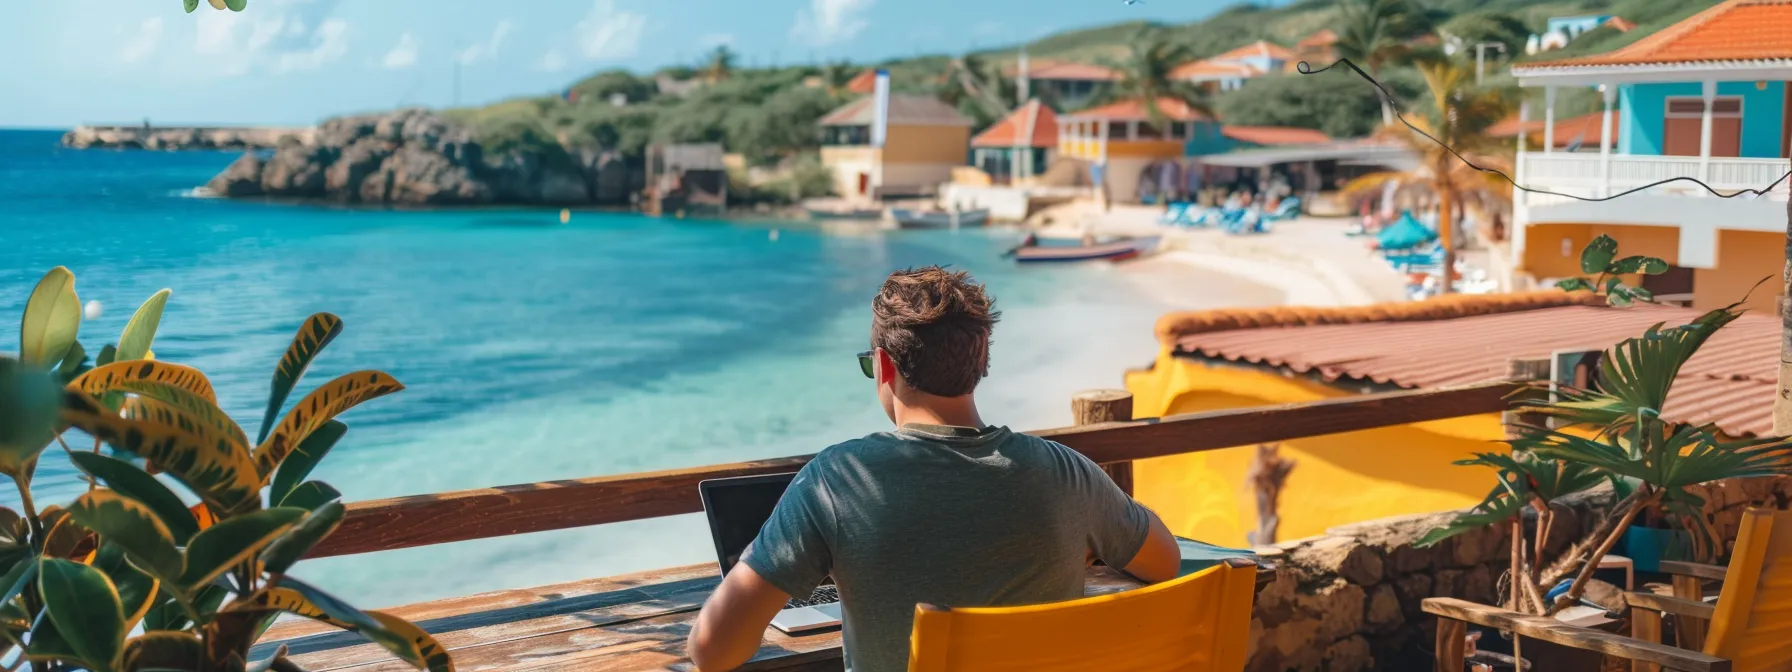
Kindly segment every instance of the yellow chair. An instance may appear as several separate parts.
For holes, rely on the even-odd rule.
[[[1167,582],[1129,591],[1051,604],[1019,607],[949,609],[925,604],[917,606],[911,643],[909,672],[1101,671],[1124,672],[1170,671],[1187,672],[1238,672],[1245,666],[1256,575],[1254,563],[1235,559]]]
[[[1651,672],[1662,669],[1719,672],[1760,672],[1792,670],[1792,512],[1750,508],[1743,516],[1735,548],[1716,604],[1647,593],[1625,593],[1632,619],[1633,638],[1567,626],[1556,621],[1450,599],[1437,598],[1424,600],[1424,611],[1440,616],[1438,669],[1460,669],[1460,648],[1452,646],[1465,622],[1508,630],[1520,635],[1631,660],[1635,672]],[[1711,622],[1700,652],[1693,652],[1660,644],[1660,621],[1662,614]]]

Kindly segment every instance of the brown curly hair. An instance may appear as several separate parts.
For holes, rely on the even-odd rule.
[[[889,276],[873,301],[872,346],[885,350],[895,363],[899,374],[911,387],[936,396],[955,397],[971,393],[988,372],[990,335],[1000,316],[983,286],[974,282],[967,272],[950,272],[938,266],[896,271]]]

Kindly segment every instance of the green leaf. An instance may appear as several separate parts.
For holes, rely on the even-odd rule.
[[[1622,277],[1613,276],[1605,279],[1602,288],[1604,292],[1609,293],[1622,286]]]
[[[295,488],[279,502],[278,506],[298,508],[305,510],[314,510],[328,502],[340,499],[342,495],[337,490],[325,483],[318,481],[308,481]]]
[[[1576,277],[1557,281],[1556,287],[1564,291],[1592,291],[1593,288],[1590,282],[1585,278],[1580,278]]]
[[[1582,272],[1589,274],[1608,272],[1611,263],[1616,254],[1618,244],[1610,235],[1600,235],[1588,244],[1583,250],[1580,261]]]
[[[186,632],[150,630],[126,642],[123,654],[123,667],[131,671],[154,669],[181,670],[201,670],[205,665],[203,644],[194,634]]]
[[[281,576],[275,589],[268,591],[281,602],[275,607],[295,614],[322,621],[357,632],[415,666],[421,667],[425,657],[415,642],[393,631],[382,621],[369,613],[362,611],[319,589],[289,576]]]
[[[297,332],[274,372],[268,404],[256,441],[257,445],[265,441],[284,402],[317,354],[342,332],[342,320],[333,314],[320,312],[309,317]]]
[[[5,586],[5,592],[0,594],[0,604],[9,604],[37,580],[38,561],[35,557],[17,563],[4,575],[0,577],[0,586]]]
[[[281,464],[276,471],[269,492],[269,501],[280,502],[309,475],[347,431],[348,425],[336,420],[332,420],[311,433]]]
[[[1632,256],[1620,259],[1612,263],[1610,272],[1622,274],[1633,274],[1654,275],[1664,273],[1669,269],[1669,265],[1662,259],[1644,256]]]
[[[64,662],[79,665],[88,665],[66,638],[61,634],[53,622],[41,619],[32,629],[32,640],[26,648],[25,655],[28,659],[37,662]]]
[[[1468,531],[1480,529],[1493,524],[1508,521],[1522,512],[1525,504],[1520,498],[1507,494],[1501,489],[1497,489],[1489,498],[1470,510],[1459,513],[1451,522],[1440,528],[1434,529],[1413,544],[1421,548],[1434,545],[1444,540]]]
[[[113,344],[106,344],[95,358],[95,367],[99,367],[113,363],[116,359],[116,346]]]
[[[338,415],[361,403],[403,390],[405,386],[388,374],[379,371],[363,370],[342,375],[315,389],[294,405],[266,440],[254,449],[254,457],[256,466],[264,481],[272,476],[275,470],[288,454],[313,432]]]
[[[194,12],[198,6],[198,0],[183,0],[183,4],[185,12],[190,13]]]
[[[69,456],[78,468],[110,489],[147,506],[166,527],[176,545],[184,545],[199,530],[197,521],[190,510],[175,493],[170,490],[157,479],[129,462],[98,453],[76,452]]]
[[[152,607],[159,588],[159,581],[127,561],[127,552],[118,544],[103,540],[91,564],[109,577],[118,592],[128,630],[144,617]]]
[[[187,548],[185,570],[178,583],[183,589],[196,590],[237,565],[250,559],[297,524],[306,512],[301,509],[277,507],[227,518],[195,535]]]
[[[247,0],[225,0],[228,8],[233,11],[243,11],[246,7]]]
[[[222,515],[253,509],[260,504],[260,485],[253,462],[245,450],[230,441],[226,433],[165,406],[154,409],[153,417],[142,419],[126,418],[107,410],[85,393],[71,389],[63,395],[62,421],[108,443],[116,449],[143,457],[154,467],[172,475]],[[146,366],[155,362],[127,362],[120,364]]]
[[[1654,302],[1654,297],[1652,291],[1641,287],[1630,287],[1629,292],[1633,300],[1641,302]]]
[[[299,524],[268,546],[261,556],[266,571],[271,574],[283,574],[316,544],[340,526],[346,511],[345,506],[339,501],[333,501],[315,509]]]
[[[100,535],[102,539],[123,549],[134,563],[158,579],[173,580],[182,577],[182,558],[168,528],[148,505],[110,490],[95,490],[79,496],[68,510],[76,523]]]
[[[62,559],[49,558],[41,561],[39,569],[39,589],[49,619],[82,661],[97,672],[113,670],[120,657],[126,632],[123,609],[115,587],[105,574],[96,568]]]
[[[48,372],[24,365],[21,361],[8,357],[0,357],[0,473],[15,477],[24,475],[28,467],[57,435],[58,412],[55,405],[60,401],[59,385]]]
[[[1628,287],[1620,285],[1609,289],[1606,295],[1608,304],[1617,307],[1626,307],[1632,305],[1633,299]]]
[[[185,611],[177,600],[164,590],[159,601],[148,613],[141,623],[146,631],[155,630],[181,630],[192,625]],[[226,588],[215,584],[201,589],[192,599],[195,610],[202,614],[214,613],[231,592]]]
[[[142,304],[125,327],[118,343],[114,361],[141,360],[149,352],[163,313],[167,301],[171,293],[171,289],[161,289]]]
[[[78,340],[71,345],[57,371],[57,379],[65,384],[83,371],[83,366],[86,362],[86,353],[84,348]]]
[[[81,320],[82,308],[74,288],[75,276],[65,267],[59,266],[46,273],[34,289],[28,301],[23,315],[20,336],[21,342],[20,358],[25,364],[39,368],[47,368],[60,364],[75,340]]]
[[[182,387],[167,382],[144,380],[126,380],[113,385],[113,390],[134,393],[139,397],[124,408],[128,418],[141,419],[155,415],[153,408],[158,405],[170,406],[176,411],[226,434],[243,451],[248,451],[247,437],[239,426],[213,402]]]

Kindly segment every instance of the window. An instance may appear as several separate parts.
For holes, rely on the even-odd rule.
[[[1170,138],[1174,140],[1186,140],[1189,136],[1188,132],[1190,124],[1185,122],[1172,122],[1170,126]]]
[[[870,126],[828,126],[824,128],[823,144],[833,146],[862,146],[870,144]]]
[[[1145,140],[1149,139],[1154,140],[1164,137],[1162,133],[1154,126],[1148,122],[1140,121],[1137,130],[1139,140]]]
[[[1128,134],[1128,122],[1122,121],[1108,121],[1108,137],[1110,141],[1129,139]]]
[[[1666,102],[1666,116],[1670,118],[1699,118],[1703,116],[1705,102],[1699,97],[1669,97]],[[1712,112],[1713,117],[1732,118],[1742,116],[1742,98],[1733,97],[1718,97],[1713,100]]]

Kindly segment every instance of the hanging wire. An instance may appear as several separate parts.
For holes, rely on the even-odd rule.
[[[1662,180],[1604,197],[1587,197],[1534,188],[1518,184],[1514,178],[1500,170],[1479,165],[1465,156],[1460,152],[1407,120],[1402,113],[1399,101],[1385,85],[1346,58],[1340,58],[1331,65],[1315,70],[1305,61],[1298,62],[1297,69],[1302,76],[1324,73],[1340,66],[1347,67],[1375,87],[1391,106],[1397,119],[1407,128],[1441,147],[1469,167],[1480,172],[1497,176],[1518,190],[1529,193],[1562,197],[1587,202],[1605,202],[1677,182],[1693,183],[1718,198],[1735,198],[1743,195],[1764,196],[1792,177],[1792,169],[1762,189],[1744,189],[1730,193],[1724,193],[1697,178],[1689,177],[1677,177]],[[1609,140],[1602,138],[1602,143]]]

